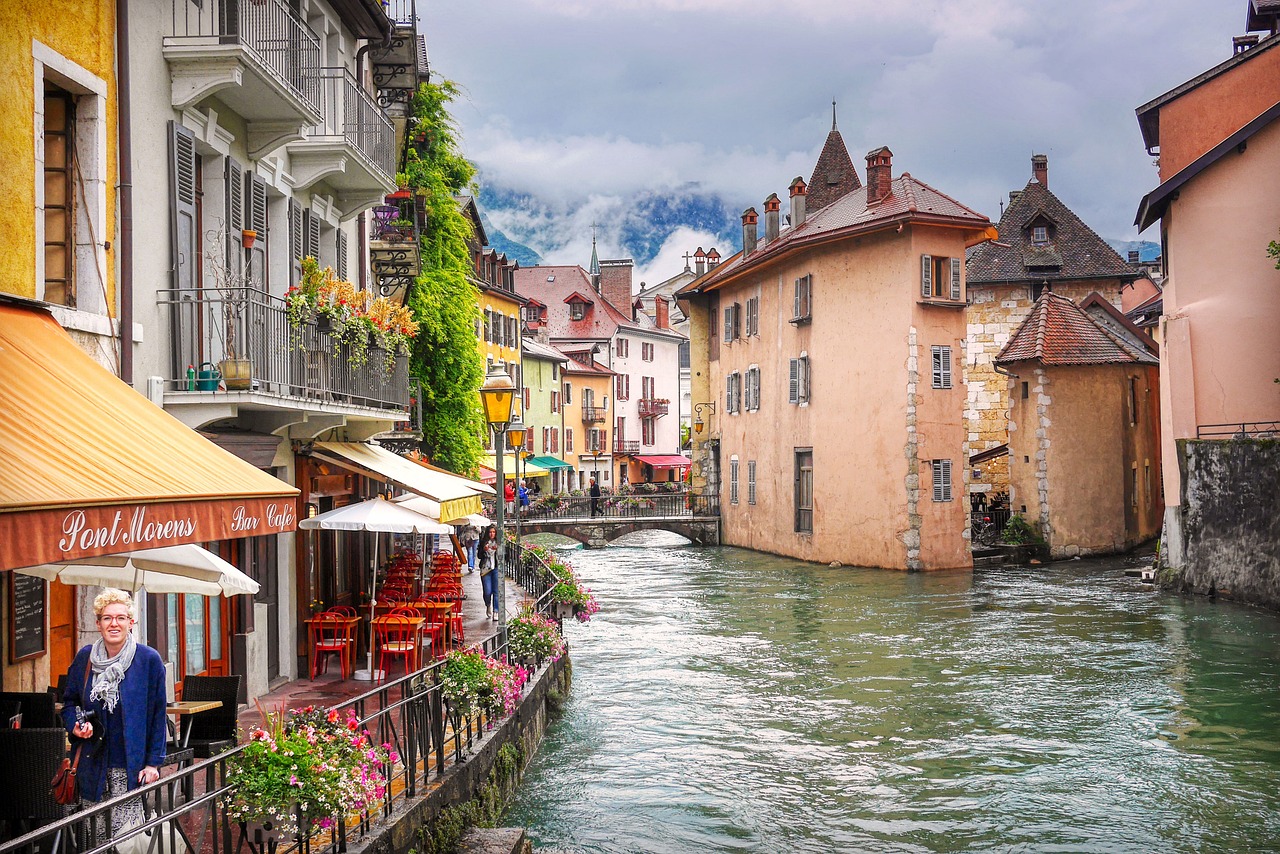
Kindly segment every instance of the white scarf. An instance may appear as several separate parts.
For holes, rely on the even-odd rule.
[[[115,656],[107,656],[105,642],[100,638],[93,644],[90,655],[90,663],[95,677],[92,686],[89,699],[101,701],[108,713],[113,712],[120,700],[119,687],[134,658],[137,645],[133,635],[129,634],[123,647]]]

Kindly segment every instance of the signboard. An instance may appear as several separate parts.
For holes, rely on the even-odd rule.
[[[47,582],[43,579],[10,572],[8,576],[9,632],[9,657],[11,663],[43,655],[47,649],[46,618]]]

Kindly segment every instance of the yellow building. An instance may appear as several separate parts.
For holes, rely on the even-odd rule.
[[[560,372],[562,383],[561,400],[564,428],[564,439],[559,456],[573,467],[569,470],[567,488],[587,490],[591,478],[596,477],[601,488],[612,488],[616,485],[611,481],[612,457],[608,426],[611,422],[609,396],[616,373],[595,362],[596,345],[579,350],[565,349],[564,354],[570,358]]]
[[[478,290],[478,306],[480,313],[476,331],[487,366],[498,365],[510,374],[518,389],[523,389],[522,378],[520,374],[522,309],[528,300],[515,293],[514,272],[519,264],[487,245],[487,239],[474,198],[464,196],[457,199],[461,210],[471,223],[473,236],[469,242],[474,266],[471,280]],[[518,400],[523,401],[522,395],[518,395]]]

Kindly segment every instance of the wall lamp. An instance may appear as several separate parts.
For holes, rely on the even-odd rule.
[[[702,414],[704,410],[709,410],[709,414],[715,414],[717,405],[713,402],[698,403],[693,406],[694,420],[693,426],[695,431],[700,434],[705,427],[705,423],[702,418]]]

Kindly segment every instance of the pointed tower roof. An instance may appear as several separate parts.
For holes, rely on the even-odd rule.
[[[832,126],[813,171],[808,186],[807,206],[810,212],[815,212],[854,190],[859,189],[862,185],[838,128],[836,120],[836,103],[833,99]]]

